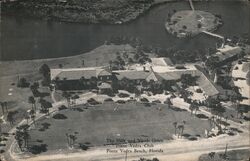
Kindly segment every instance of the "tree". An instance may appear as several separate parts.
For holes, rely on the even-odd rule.
[[[20,78],[17,83],[17,87],[24,88],[28,87],[29,85],[28,80],[27,82],[26,78]]]
[[[174,122],[173,125],[175,129],[175,135],[176,135],[177,123],[178,122]]]
[[[92,76],[90,79],[90,84],[91,88],[96,88],[97,87],[97,83],[98,79],[97,78]]]
[[[32,105],[31,109],[35,111],[36,111],[36,102],[34,97],[32,96],[31,95],[28,99],[28,102]]]
[[[68,106],[69,108],[70,106],[70,98],[71,96],[68,92],[64,91],[63,90],[62,97],[66,98]]]
[[[203,26],[202,25],[201,23],[198,23],[197,26],[199,29]]]
[[[83,68],[85,65],[85,60],[83,58],[82,63]]]
[[[36,114],[34,110],[30,110],[29,115],[30,119],[32,120],[34,125],[35,125],[35,120]]]
[[[15,134],[15,138],[17,142],[18,146],[22,152],[23,151],[23,147],[22,149],[23,143],[23,138],[22,140],[23,136],[23,132],[19,130],[17,130]]]
[[[14,121],[14,116],[15,112],[11,111],[12,112],[8,112],[7,116],[7,120],[10,124],[12,126],[13,125],[15,120]]]
[[[49,108],[53,107],[52,106],[52,104],[51,103],[47,101],[42,98],[40,98],[39,102],[41,105],[41,111],[42,113],[46,113],[48,116],[49,112]]]
[[[189,107],[189,108],[191,112],[191,117],[193,113],[194,109],[195,111],[195,106],[192,102],[190,106]]]
[[[172,104],[173,105],[170,98],[167,98],[165,102],[164,103],[168,105],[169,108]]]
[[[47,77],[50,73],[50,69],[48,65],[47,64],[43,64],[39,69],[39,73],[40,73],[45,77]]]
[[[4,102],[0,102],[1,107],[3,116],[5,113],[6,112],[8,112],[8,108],[7,107],[8,104],[5,100]]]
[[[38,82],[34,82],[30,87],[31,90],[35,98],[36,97],[39,95],[38,87],[39,89],[39,83]]]
[[[211,75],[211,72],[215,71],[215,69],[217,69],[219,62],[219,58],[216,56],[213,56],[209,57],[205,63],[205,65],[209,71]]]
[[[84,76],[82,76],[79,81],[80,82],[80,86],[81,84],[85,89],[86,87],[87,81]]]
[[[67,141],[69,147],[73,148],[74,145],[77,138],[76,135],[76,131],[74,134],[70,134],[66,133]]]
[[[50,69],[48,65],[47,64],[43,64],[39,69],[39,74],[40,72],[43,76],[42,85],[46,86],[50,84]]]
[[[247,113],[248,111],[248,107],[246,106],[240,106],[236,109],[237,113],[237,117],[238,119],[240,113],[240,117],[242,117],[243,113]]]
[[[28,125],[29,121],[30,117],[28,113],[25,113],[24,116],[24,120],[25,118]]]
[[[197,82],[198,77],[194,77],[190,74],[182,74],[181,77],[181,82],[183,85],[185,89],[187,86],[192,86],[196,85],[196,80]]]
[[[178,125],[179,132],[178,136],[178,138],[180,134],[182,137],[184,129],[184,125]]]
[[[3,121],[4,120],[0,119],[0,138],[2,133],[2,127]]]
[[[17,142],[19,147],[21,150],[22,152],[22,146],[24,142],[24,147],[27,148],[28,148],[28,142],[30,138],[30,136],[28,132],[29,125],[25,124],[26,125],[21,125],[16,128],[15,138]]]

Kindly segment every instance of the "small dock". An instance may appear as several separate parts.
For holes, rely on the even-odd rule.
[[[195,11],[192,0],[189,0],[190,8],[191,6],[192,11]]]

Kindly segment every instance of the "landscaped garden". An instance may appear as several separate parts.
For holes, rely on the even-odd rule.
[[[48,150],[65,149],[70,146],[67,140],[67,135],[71,135],[75,137],[73,143],[72,147],[86,149],[86,147],[95,146],[102,146],[110,144],[127,143],[122,139],[129,140],[134,140],[139,142],[148,139],[169,140],[173,139],[174,133],[176,137],[183,138],[192,139],[196,140],[200,137],[204,137],[205,133],[205,129],[210,129],[209,121],[200,119],[194,116],[191,116],[190,113],[185,110],[176,110],[175,108],[160,104],[145,104],[133,102],[119,105],[113,102],[107,102],[103,104],[94,106],[79,105],[71,109],[63,109],[49,118],[43,118],[37,121],[36,122],[35,128],[31,128],[29,144],[30,147],[45,145]],[[110,143],[106,139],[117,140],[116,142]]]

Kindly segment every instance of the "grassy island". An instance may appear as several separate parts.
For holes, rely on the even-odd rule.
[[[204,31],[213,31],[217,29],[222,23],[220,17],[221,16],[216,16],[208,12],[202,11],[183,10],[185,11],[181,11],[175,12],[170,18],[169,16],[165,25],[167,31],[178,37],[181,37],[194,36]]]

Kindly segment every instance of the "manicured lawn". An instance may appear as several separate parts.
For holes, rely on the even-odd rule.
[[[167,107],[166,105],[157,105],[146,106],[138,103],[128,103],[120,105],[112,103],[104,103],[106,104],[89,107],[86,110],[84,106],[79,106],[77,110],[63,110],[58,113],[68,117],[65,119],[55,119],[51,117],[47,119],[45,118],[37,122],[36,128],[30,131],[31,137],[30,145],[36,145],[43,144],[47,144],[49,150],[62,149],[67,148],[67,142],[66,133],[71,133],[77,132],[77,137],[76,144],[89,142],[91,146],[99,146],[107,143],[106,139],[115,139],[119,138],[131,140],[134,139],[153,139],[151,138],[167,140],[171,140],[175,130],[173,123],[175,121],[181,124],[184,119],[186,122],[184,132],[184,134],[188,134],[193,136],[198,135],[203,136],[205,129],[210,127],[208,121],[199,119],[195,117],[191,117],[189,112],[185,111],[176,111]],[[43,131],[39,131],[41,128],[43,123],[47,123],[51,125]],[[158,110],[160,106],[162,107],[162,110]],[[38,139],[41,142],[37,142]]]

